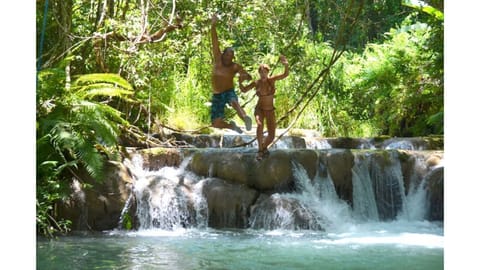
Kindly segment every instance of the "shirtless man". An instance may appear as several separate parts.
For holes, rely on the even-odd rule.
[[[224,50],[222,54],[220,50],[216,28],[216,23],[218,19],[215,14],[212,18],[211,36],[212,34],[212,49],[214,60],[212,75],[213,96],[212,100],[211,115],[212,126],[216,128],[228,128],[234,130],[239,133],[243,131],[238,127],[234,121],[230,121],[230,123],[225,122],[225,105],[230,104],[236,111],[238,115],[245,123],[246,129],[247,131],[251,130],[252,122],[251,118],[247,116],[245,112],[240,105],[234,87],[234,76],[239,72],[239,82],[243,82],[245,80],[251,80],[251,76],[244,70],[242,66],[234,62],[234,52],[233,48],[229,47]]]
[[[288,76],[289,72],[288,62],[284,55],[280,56],[280,62],[284,65],[284,72],[281,74],[268,77],[268,74],[270,69],[268,65],[264,64],[260,64],[258,71],[260,75],[260,79],[252,82],[247,86],[243,86],[241,81],[239,85],[242,92],[246,92],[255,87],[258,100],[255,110],[255,117],[257,125],[257,129],[256,131],[259,149],[258,150],[257,159],[260,160],[269,154],[268,149],[269,144],[272,143],[275,136],[276,126],[275,110],[274,105],[275,81],[283,79]],[[266,138],[263,137],[264,121],[266,118],[268,134]]]

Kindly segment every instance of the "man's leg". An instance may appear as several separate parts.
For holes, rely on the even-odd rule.
[[[252,126],[252,122],[251,118],[247,115],[237,100],[233,100],[230,104],[236,111],[239,117],[244,121],[246,128],[247,131],[250,131]]]
[[[225,108],[226,102],[224,99],[224,95],[220,95],[216,94],[218,95],[213,95],[212,101],[211,112],[211,122],[213,127],[216,128],[222,129],[226,128],[231,129],[239,133],[242,133],[242,130],[236,126],[235,122],[233,122],[233,121],[229,123],[225,122],[224,117],[225,119]]]
[[[226,129],[225,128],[233,130],[240,134],[244,132],[238,127],[234,121],[232,121],[229,123],[225,122],[222,118],[217,118],[212,121],[212,126],[216,128],[222,129]]]

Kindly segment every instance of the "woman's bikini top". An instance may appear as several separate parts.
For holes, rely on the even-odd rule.
[[[270,92],[267,94],[261,94],[259,90],[256,91],[256,95],[259,97],[272,96],[275,94],[275,90],[276,90],[273,83],[271,83],[271,81],[267,79],[267,83],[269,87],[269,90],[272,90],[267,92]]]

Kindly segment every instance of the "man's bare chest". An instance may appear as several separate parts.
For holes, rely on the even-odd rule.
[[[236,71],[235,70],[233,65],[230,67],[226,67],[222,65],[217,65],[214,67],[213,74],[220,77],[233,77]]]

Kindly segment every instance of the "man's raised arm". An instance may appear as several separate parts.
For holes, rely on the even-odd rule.
[[[218,20],[218,18],[216,14],[214,14],[211,21],[212,23],[211,27],[212,47],[212,51],[214,58],[215,62],[219,61],[221,56],[221,54],[219,46],[218,37],[216,29],[216,24]]]

